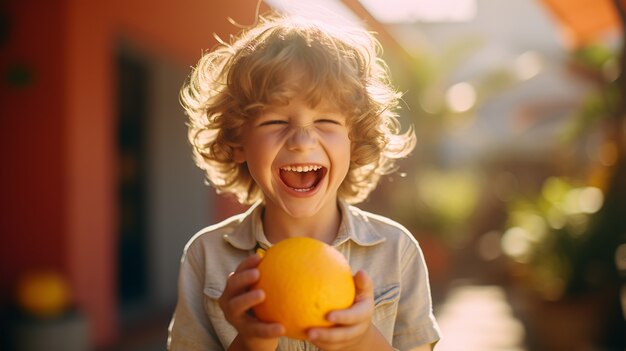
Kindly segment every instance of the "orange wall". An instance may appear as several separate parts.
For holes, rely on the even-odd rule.
[[[240,30],[226,21],[229,16],[242,24],[250,24],[254,22],[255,14],[256,0],[178,0],[175,7],[171,1],[133,0],[135,1],[115,0],[116,14],[119,26],[116,30],[125,36],[135,40],[137,44],[142,44],[148,49],[164,54],[177,60],[186,67],[194,65],[200,57],[202,51],[212,48],[216,43],[212,35],[214,31],[227,41],[230,35]],[[261,13],[268,8],[263,6]]]
[[[63,1],[26,1],[2,1],[3,9],[10,19],[8,37],[0,49],[0,70],[2,74],[0,84],[0,160],[2,169],[0,178],[0,303],[5,304],[11,297],[11,288],[20,273],[26,270],[50,266],[66,272],[67,268],[63,259],[66,253],[63,212],[66,204],[63,173],[66,166],[66,157],[63,150],[63,142],[65,135],[63,92],[67,83],[63,64],[65,57],[63,37]],[[17,64],[24,66],[32,77],[28,85],[21,87],[11,87],[7,81],[5,73]]]
[[[67,260],[78,304],[88,317],[94,342],[99,345],[106,344],[117,337],[116,264],[117,230],[116,137],[116,110],[114,86],[115,80],[113,42],[113,6],[103,1],[68,0],[66,11],[66,59],[64,63],[68,82],[64,102],[66,106],[64,150],[68,162],[64,172],[66,191],[65,227]]]
[[[211,33],[216,32],[224,38],[239,30],[227,22],[226,17],[231,16],[242,24],[253,23],[256,0],[219,1],[215,0],[182,0],[177,2],[146,0],[124,1],[104,1],[61,0],[47,1],[23,0],[2,2],[8,9],[12,25],[9,40],[0,57],[0,67],[4,71],[13,61],[23,62],[34,71],[34,83],[22,89],[9,89],[3,80],[0,92],[0,153],[3,169],[0,173],[0,274],[0,304],[6,306],[14,279],[30,268],[45,267],[57,268],[69,276],[78,306],[85,312],[89,320],[94,344],[101,346],[114,342],[119,335],[116,278],[117,251],[116,144],[115,41],[123,37],[148,52],[168,57],[186,67],[194,65],[201,53],[216,45]]]
[[[236,29],[226,21],[227,16],[238,17],[238,12],[247,11],[248,22],[252,22],[256,1],[240,0],[230,2],[189,0],[175,2],[139,0],[129,2],[120,0],[89,2],[70,0],[68,30],[68,58],[66,64],[69,79],[67,101],[68,108],[66,152],[68,156],[67,181],[68,209],[66,213],[70,267],[78,296],[92,322],[96,344],[104,344],[116,338],[118,331],[116,327],[117,311],[115,266],[116,262],[116,233],[115,132],[114,69],[113,64],[115,39],[125,38],[149,52],[168,57],[187,67],[195,64],[202,50],[212,47],[215,43],[211,33],[216,32],[226,35]]]

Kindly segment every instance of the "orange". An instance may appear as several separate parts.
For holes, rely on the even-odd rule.
[[[40,317],[54,317],[59,315],[66,311],[70,303],[70,291],[69,284],[63,275],[54,271],[46,271],[29,272],[22,276],[18,283],[16,292],[17,301],[21,309],[32,315]]]
[[[265,322],[278,322],[285,327],[287,337],[303,340],[307,338],[306,331],[313,327],[324,327],[333,325],[325,318],[329,311],[348,308],[353,304],[355,296],[355,287],[350,266],[344,256],[331,246],[315,239],[304,237],[297,237],[283,240],[273,246],[265,252],[259,265],[260,277],[254,288],[262,289],[266,296],[264,301],[253,308],[256,317]]]

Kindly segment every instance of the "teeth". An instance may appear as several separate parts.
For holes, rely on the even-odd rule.
[[[281,167],[281,170],[295,172],[303,172],[316,171],[322,168],[322,166],[316,165],[307,165],[303,166],[289,166]]]

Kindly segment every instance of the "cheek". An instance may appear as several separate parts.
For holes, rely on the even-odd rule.
[[[353,149],[353,145],[350,139],[346,134],[342,139],[337,142],[340,146],[344,154],[347,154],[347,157],[350,158]]]
[[[267,177],[268,172],[271,172],[276,155],[276,149],[274,145],[260,139],[257,143],[251,143],[247,150],[247,161],[250,171],[257,180]]]
[[[332,144],[339,147],[344,146],[349,146],[351,143],[351,139],[348,133],[346,132],[332,132],[334,133],[329,133],[321,134],[323,139],[327,141],[327,143]]]
[[[353,151],[352,143],[350,141],[347,137],[343,138],[339,138],[335,144],[333,145],[331,149],[335,159],[335,161],[340,163],[340,168],[345,168],[345,173],[347,173],[348,168],[349,168]]]

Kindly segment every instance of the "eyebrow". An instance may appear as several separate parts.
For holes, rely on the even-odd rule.
[[[317,114],[327,114],[340,115],[345,117],[344,113],[340,109],[329,104],[319,104],[315,107],[306,105],[310,110],[315,112]],[[266,113],[286,113],[290,111],[289,105],[281,106],[273,106],[269,105],[261,114]]]

